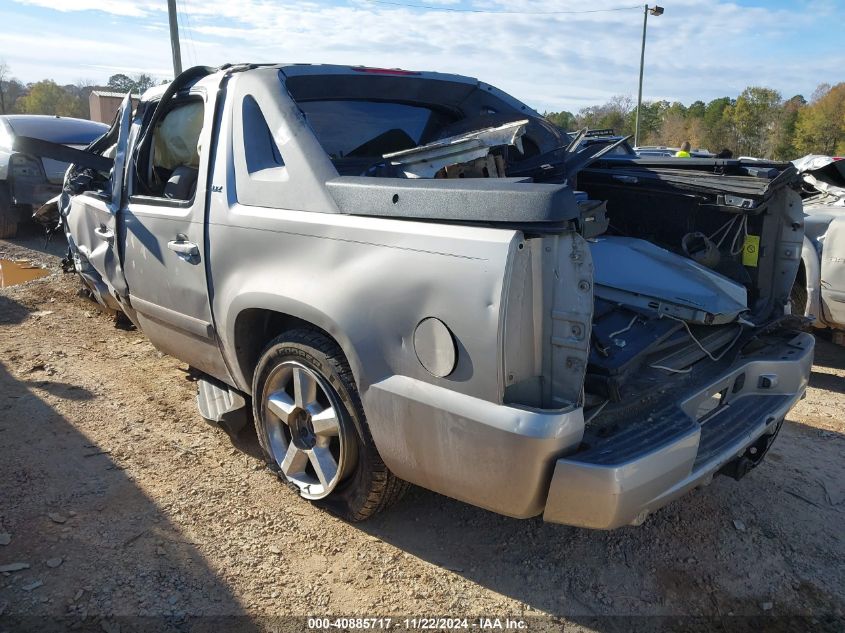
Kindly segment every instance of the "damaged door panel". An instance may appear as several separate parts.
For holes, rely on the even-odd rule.
[[[122,229],[125,233],[124,251],[126,278],[130,288],[132,315],[158,349],[181,357],[191,365],[211,375],[227,375],[214,335],[207,288],[205,235],[206,181],[214,111],[207,108],[203,93],[189,92],[176,99],[166,108],[157,108],[144,123],[145,129],[152,130],[146,137],[148,144],[139,146],[134,161],[128,172],[129,196],[121,215]]]
[[[74,262],[77,271],[88,283],[93,293],[103,304],[112,309],[121,309],[121,304],[127,300],[128,292],[121,259],[122,242],[119,235],[118,214],[121,207],[132,111],[130,95],[122,101],[112,130],[107,135],[114,147],[110,174],[103,187],[76,195],[62,194],[61,211],[69,231]],[[107,156],[100,162],[85,158],[81,159],[88,170],[99,173],[106,164]],[[94,175],[81,173],[77,176],[81,181],[87,183],[92,181]]]

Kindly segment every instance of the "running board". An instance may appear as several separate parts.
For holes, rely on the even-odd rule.
[[[197,381],[198,388],[197,405],[201,416],[208,421],[222,427],[231,434],[237,434],[246,424],[248,420],[248,413],[245,399],[240,393],[221,382],[206,375],[202,375]]]

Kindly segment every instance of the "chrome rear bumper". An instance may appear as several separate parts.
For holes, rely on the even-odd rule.
[[[577,452],[556,461],[544,513],[545,521],[599,529],[612,529],[627,524],[639,524],[653,511],[695,487],[709,482],[715,473],[734,460],[741,459],[756,463],[774,438],[785,415],[805,391],[812,366],[814,338],[803,332],[788,342],[766,348],[737,362],[720,376],[683,401],[654,412],[647,424],[634,425],[600,445],[583,447]],[[696,413],[704,402],[714,394],[725,391],[721,406],[699,422]]]
[[[615,438],[590,447],[581,407],[563,411],[532,410],[492,403],[403,376],[392,376],[371,386],[362,396],[372,436],[386,465],[399,477],[426,488],[508,516],[526,518],[542,513],[546,521],[607,530],[646,519],[647,514],[696,486],[707,483],[717,471],[743,454],[762,437],[776,434],[781,420],[805,391],[812,363],[814,338],[803,333],[788,341],[782,340],[740,360],[684,398],[649,412],[649,419],[632,421]],[[726,389],[724,404],[699,423],[698,409],[712,394]]]

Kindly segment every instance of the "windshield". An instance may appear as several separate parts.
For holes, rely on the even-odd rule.
[[[71,145],[87,145],[107,131],[109,127],[104,124],[96,122],[78,119],[49,116],[13,116],[6,117],[6,121],[14,135],[31,137],[56,143]]]
[[[321,145],[333,160],[360,157],[379,157],[384,154],[411,148],[420,144],[426,133],[451,121],[443,115],[428,108],[393,102],[350,100],[332,100],[328,101],[307,101],[298,103]]]

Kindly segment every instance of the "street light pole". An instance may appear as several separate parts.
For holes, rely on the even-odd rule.
[[[177,14],[176,0],[168,0],[168,9],[170,34],[174,73],[174,78],[182,73],[182,68],[180,44],[179,40]]]
[[[644,15],[640,64],[638,97],[635,124],[634,147],[639,146],[639,131],[640,115],[642,100],[642,92],[644,65],[644,59],[646,40],[647,24],[647,20],[649,13],[655,16],[664,14],[664,8],[656,5],[650,9],[647,3],[644,6]]]

